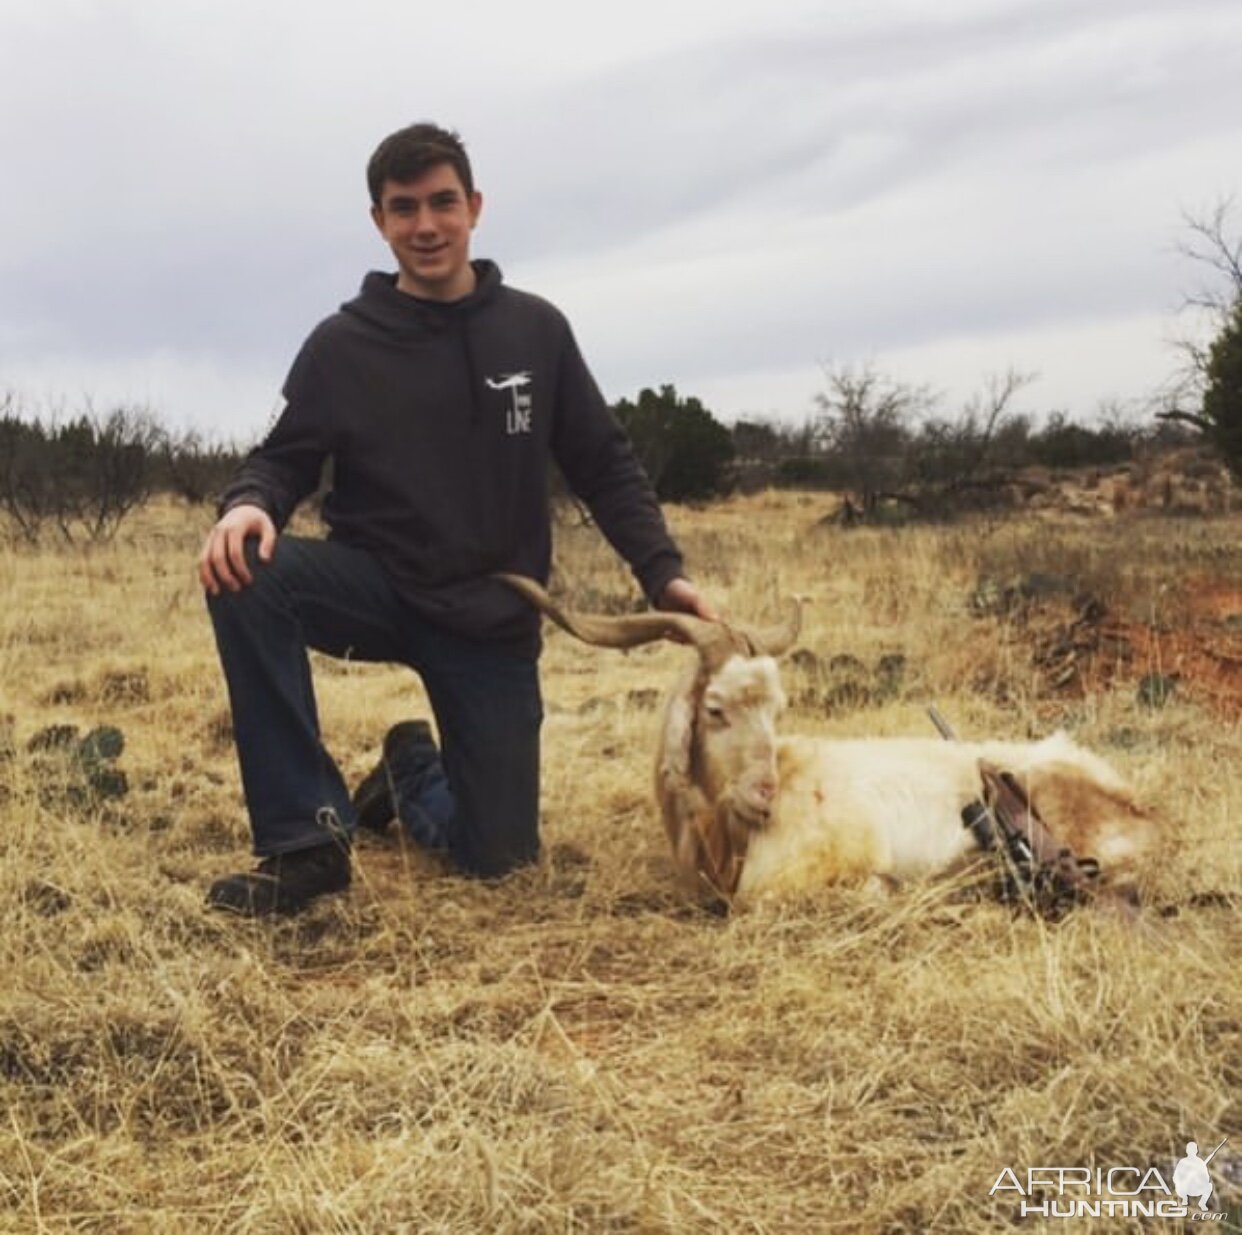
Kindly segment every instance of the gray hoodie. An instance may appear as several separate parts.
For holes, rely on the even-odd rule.
[[[563,314],[539,297],[504,286],[496,264],[476,260],[477,286],[470,296],[450,304],[422,301],[397,290],[395,275],[370,272],[359,295],[317,326],[297,356],[284,386],[285,408],[262,444],[250,454],[222,495],[221,511],[249,501],[267,510],[279,529],[319,482],[325,458],[332,458],[332,489],[322,507],[330,537],[373,552],[410,608],[444,628],[532,653],[538,648],[538,617],[523,600],[488,575],[502,569],[546,581],[552,559],[547,472],[552,458],[652,601],[683,568],[648,480],[587,369]]]

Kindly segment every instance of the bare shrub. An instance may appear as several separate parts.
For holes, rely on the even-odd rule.
[[[85,411],[65,423],[22,416],[13,395],[5,398],[0,424],[0,507],[18,538],[32,544],[38,543],[49,526],[56,529],[67,544],[110,540],[128,514],[148,499],[156,484],[158,454],[167,436],[150,412],[140,408],[119,407],[99,416],[88,403]]]
[[[213,440],[193,429],[179,436],[166,434],[159,457],[159,487],[168,491],[195,505],[213,501],[239,466],[245,451],[235,444]]]

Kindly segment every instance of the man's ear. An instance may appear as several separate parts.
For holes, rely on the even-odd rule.
[[[382,208],[377,204],[372,204],[370,211],[370,216],[373,222],[382,235],[384,230]]]
[[[471,228],[473,229],[478,223],[483,207],[483,197],[481,193],[476,190],[469,195],[468,202],[468,206],[471,219]]]

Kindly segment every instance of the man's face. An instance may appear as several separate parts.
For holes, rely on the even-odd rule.
[[[401,291],[426,299],[452,301],[468,295],[474,288],[474,275],[469,263],[469,241],[483,204],[479,192],[467,195],[459,176],[450,163],[434,165],[415,180],[406,182],[385,181],[379,205],[372,207],[372,219],[395,256],[399,269],[397,285]]]

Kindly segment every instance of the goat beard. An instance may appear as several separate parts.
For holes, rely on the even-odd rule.
[[[700,834],[700,872],[717,892],[729,898],[735,893],[739,884],[750,838],[755,827],[737,807],[737,803],[728,795],[718,801],[715,810],[706,821],[707,825]]]

